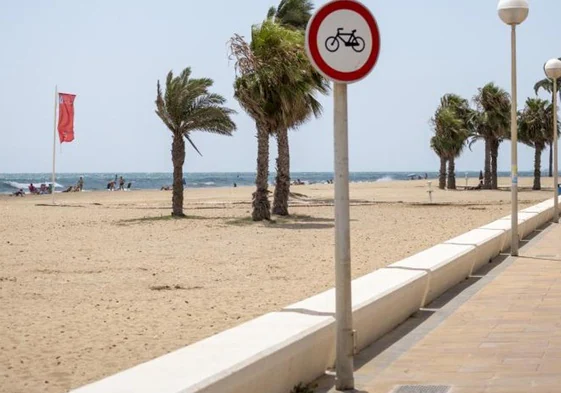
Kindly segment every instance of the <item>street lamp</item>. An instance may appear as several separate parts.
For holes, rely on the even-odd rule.
[[[497,8],[499,16],[503,22],[511,26],[511,105],[511,202],[512,206],[511,219],[511,256],[517,256],[519,247],[518,228],[518,177],[517,154],[517,142],[518,138],[517,131],[517,89],[516,66],[516,25],[520,24],[527,18],[529,11],[527,0],[500,0]]]
[[[561,77],[561,61],[558,59],[551,59],[544,66],[545,73],[548,78],[552,79],[553,85],[553,134],[554,132],[553,140],[554,156],[553,160],[554,182],[554,215],[553,222],[558,223],[559,219],[558,192],[558,144],[557,121],[557,82]]]

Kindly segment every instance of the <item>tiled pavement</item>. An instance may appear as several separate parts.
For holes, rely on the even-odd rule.
[[[542,231],[529,243],[522,247],[518,258],[501,257],[486,269],[437,300],[386,337],[356,356],[355,386],[358,392],[371,393],[390,393],[400,385],[441,385],[452,386],[452,393],[527,393],[532,392],[549,393],[561,393],[561,225],[554,224]],[[333,377],[326,376],[319,381],[319,392],[333,391]]]

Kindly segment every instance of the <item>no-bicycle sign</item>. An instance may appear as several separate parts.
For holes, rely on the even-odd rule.
[[[335,0],[318,9],[309,22],[306,33],[306,49],[310,60],[316,69],[326,77],[336,82],[345,83],[355,82],[367,76],[375,66],[380,50],[380,36],[376,20],[368,9],[358,1],[352,0]]]

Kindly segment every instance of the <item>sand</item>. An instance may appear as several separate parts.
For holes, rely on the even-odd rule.
[[[332,185],[294,186],[292,191],[303,195],[291,202],[292,218],[271,223],[252,223],[248,220],[252,187],[186,190],[185,212],[192,218],[183,220],[169,220],[171,193],[163,191],[91,192],[57,195],[59,206],[48,206],[51,196],[0,197],[0,393],[64,392],[202,339],[267,312],[273,311],[334,286]],[[506,191],[434,191],[435,205],[428,206],[426,181],[352,184],[351,195],[353,277],[357,277],[508,214],[510,210],[510,193]],[[521,208],[551,197],[552,191],[533,192],[525,190],[520,193]],[[524,178],[522,185],[529,185],[532,180]],[[508,184],[508,179],[501,179],[500,184]]]

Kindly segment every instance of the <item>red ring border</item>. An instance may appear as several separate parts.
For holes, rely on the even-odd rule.
[[[371,12],[361,3],[355,0],[335,0],[321,7],[312,18],[308,26],[306,34],[307,46],[310,58],[318,70],[330,79],[338,82],[349,83],[355,82],[365,77],[372,71],[378,59],[380,50],[380,35],[377,23]],[[370,56],[361,68],[352,72],[342,72],[333,68],[326,63],[319,52],[317,38],[321,24],[328,16],[334,12],[342,9],[354,11],[363,17],[369,26],[372,39],[372,48]]]

